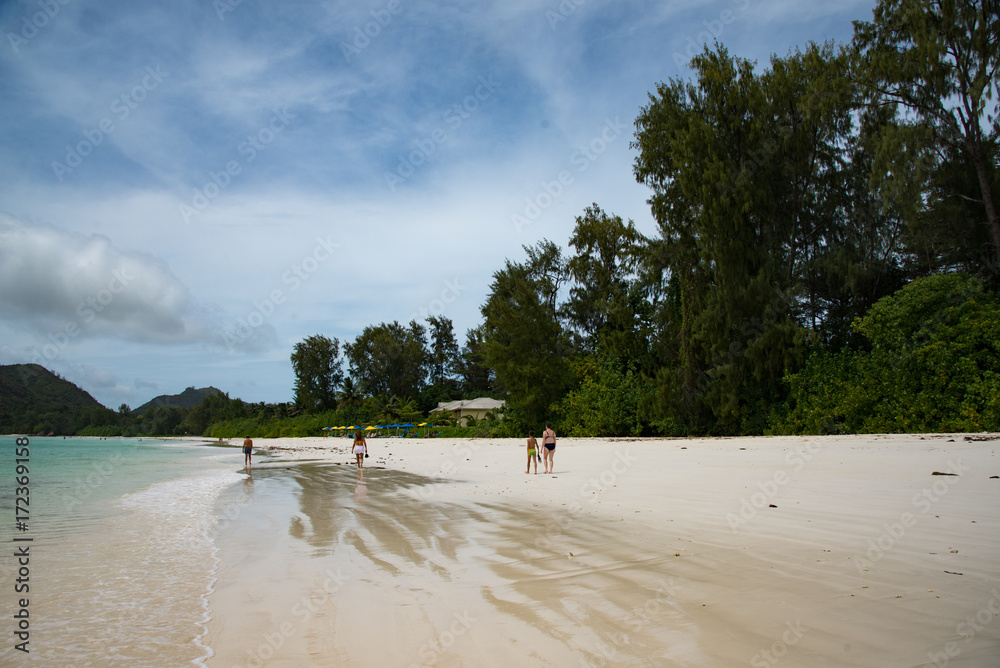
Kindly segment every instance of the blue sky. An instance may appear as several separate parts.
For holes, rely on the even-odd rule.
[[[753,0],[604,2],[595,0],[476,2],[274,2],[231,0],[127,2],[34,0],[0,4],[0,363],[40,363],[85,388],[106,406],[138,405],[157,395],[211,385],[252,402],[292,399],[291,348],[316,332],[349,342],[368,324],[440,315],[453,319],[460,343],[479,322],[493,272],[545,237],[565,246],[576,217],[592,202],[654,234],[646,191],[632,176],[634,119],[658,81],[690,75],[684,63],[708,40],[718,39],[734,54],[766,65],[768,58],[814,41],[849,41],[854,19],[870,20],[874,0]]]

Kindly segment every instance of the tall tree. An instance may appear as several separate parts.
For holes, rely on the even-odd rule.
[[[645,358],[648,309],[637,283],[635,269],[638,251],[645,239],[636,229],[631,219],[626,225],[619,216],[608,215],[595,203],[578,216],[569,244],[575,251],[566,264],[572,283],[569,299],[564,306],[568,319],[582,336],[587,350],[595,350],[601,337],[605,338],[605,345],[612,345],[617,353],[634,359]]]
[[[459,352],[459,348],[454,333],[452,320],[443,316],[429,316],[427,320],[430,339],[429,355],[430,383],[434,385],[440,385],[453,376]]]
[[[762,431],[770,405],[783,396],[782,377],[801,361],[809,331],[827,318],[813,271],[822,257],[830,260],[831,245],[851,226],[852,194],[842,186],[846,144],[852,128],[852,93],[846,75],[846,59],[833,53],[832,46],[811,45],[806,51],[771,60],[771,69],[758,73],[751,62],[731,57],[722,46],[692,59],[696,82],[673,80],[661,85],[637,120],[635,176],[654,190],[650,204],[662,236],[647,245],[641,271],[645,277],[665,274],[667,288],[657,316],[677,338],[672,366],[660,371],[660,406],[670,430],[754,432]]]
[[[507,415],[514,416],[524,424],[536,427],[546,419],[550,406],[562,396],[568,381],[567,357],[571,351],[569,337],[559,321],[557,299],[558,287],[565,279],[565,271],[557,246],[546,241],[533,248],[524,248],[529,257],[529,263],[514,263],[508,260],[504,269],[495,272],[486,303],[482,306],[484,359],[507,394]]]
[[[366,327],[353,343],[345,344],[345,354],[350,364],[350,374],[360,391],[371,396],[386,395],[404,398],[416,398],[424,386],[427,375],[428,353],[425,340],[426,329],[414,320],[406,327],[395,321]]]
[[[295,378],[295,402],[308,411],[322,411],[335,409],[337,404],[336,397],[337,391],[343,379],[342,364],[339,341],[335,338],[331,339],[322,335],[313,335],[296,344],[291,355],[291,361]]]
[[[985,272],[995,280],[1000,276],[1000,222],[997,211],[998,140],[1000,136],[1000,116],[997,105],[1000,82],[1000,4],[995,0],[881,0],[874,9],[872,22],[855,22],[854,44],[858,52],[859,74],[873,105],[888,105],[900,111],[900,120],[884,136],[880,161],[888,180],[914,178],[908,163],[900,160],[903,146],[923,159],[908,161],[910,165],[928,164],[931,169],[947,164],[968,166],[978,187],[975,194],[956,189],[951,195],[977,204],[976,221],[985,227],[989,244],[985,249]],[[925,193],[914,193],[918,205]],[[897,185],[896,192],[906,189]]]
[[[456,371],[460,379],[460,385],[463,395],[470,398],[482,396],[492,396],[496,391],[494,374],[486,363],[484,353],[484,336],[483,325],[467,330],[465,345],[461,349],[456,365]]]

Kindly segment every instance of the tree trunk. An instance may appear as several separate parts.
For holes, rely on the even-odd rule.
[[[982,193],[987,223],[990,228],[993,244],[994,262],[988,264],[989,272],[995,276],[1000,276],[1000,224],[992,195],[992,190],[987,169],[979,143],[975,141],[970,141],[969,146],[972,159],[977,175]]]

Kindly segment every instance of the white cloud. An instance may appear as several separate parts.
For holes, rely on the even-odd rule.
[[[154,343],[174,343],[218,340],[219,336],[204,308],[199,306],[166,264],[150,254],[118,250],[107,237],[65,232],[52,227],[26,224],[0,213],[0,312],[42,329],[51,329],[54,323],[61,331],[77,332],[74,336],[115,338]]]

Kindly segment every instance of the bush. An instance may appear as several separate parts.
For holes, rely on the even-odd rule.
[[[785,414],[775,419],[770,433],[916,433],[990,431],[1000,430],[1000,303],[979,280],[961,273],[918,278],[895,294],[878,301],[865,316],[852,323],[852,330],[863,335],[870,345],[869,350],[818,351],[811,356],[802,372],[785,377],[791,389]]]

